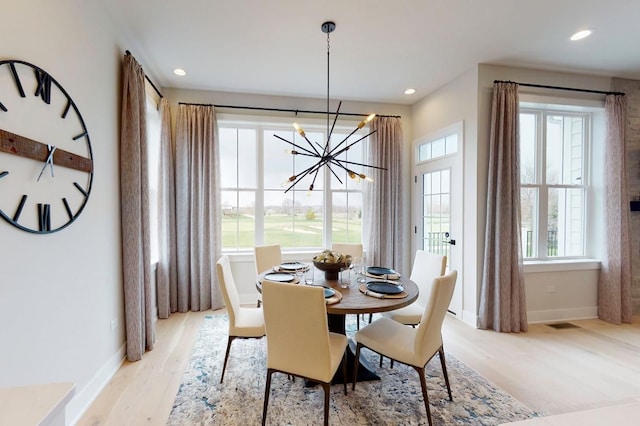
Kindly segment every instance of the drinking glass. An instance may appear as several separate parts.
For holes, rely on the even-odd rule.
[[[314,272],[315,268],[313,264],[309,265],[308,264],[308,268],[304,274],[304,281],[306,285],[313,285],[314,283]]]
[[[295,274],[299,281],[300,282],[304,279],[305,275],[305,268],[295,269]],[[305,263],[301,261],[297,261],[297,263],[305,265],[303,264]]]
[[[340,287],[345,289],[350,287],[350,278],[351,278],[350,274],[351,270],[349,266],[346,266],[340,270],[340,278],[339,276],[340,283]]]
[[[357,281],[358,283],[362,283],[366,282],[366,272],[367,268],[365,259],[362,257],[360,262],[359,265],[357,272]]]

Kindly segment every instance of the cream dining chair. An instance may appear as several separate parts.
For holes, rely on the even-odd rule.
[[[413,303],[405,307],[395,310],[381,313],[383,316],[406,325],[414,326],[420,323],[427,302],[429,297],[429,287],[435,278],[444,275],[446,270],[447,256],[432,253],[421,250],[417,250],[414,258],[414,262],[410,278],[413,281],[418,285],[419,291],[418,299]]]
[[[324,424],[328,426],[330,387],[332,379],[341,363],[343,367],[344,391],[347,395],[346,357],[347,339],[345,335],[329,332],[324,292],[323,288],[319,287],[278,283],[265,280],[262,284],[263,305],[267,340],[267,371],[262,424],[265,426],[272,374],[278,372],[300,377],[321,384],[324,390]]]
[[[281,245],[277,244],[271,245],[254,246],[255,271],[256,275],[260,274],[282,263]],[[261,296],[258,296],[257,307],[261,307]]]
[[[350,255],[354,258],[360,258],[360,261],[363,261],[363,243],[332,243],[332,251],[336,252],[341,254]],[[357,329],[361,328],[360,327],[360,315],[356,314],[357,324]],[[369,322],[371,322],[371,316],[373,315],[369,314]]]
[[[246,308],[240,306],[239,296],[233,275],[231,270],[229,256],[225,255],[218,260],[216,265],[218,278],[229,317],[228,340],[223,366],[220,383],[222,384],[232,341],[236,338],[262,338],[265,334],[265,327],[264,323],[263,312],[261,308]]]
[[[425,373],[426,364],[438,353],[448,392],[449,399],[453,401],[446,365],[441,332],[442,325],[449,305],[453,295],[458,272],[454,270],[444,276],[435,278],[429,289],[424,312],[417,328],[411,328],[385,317],[380,318],[355,333],[353,338],[357,342],[355,359],[359,359],[361,348],[365,347],[391,359],[413,367],[419,374],[423,397],[429,425],[432,421],[427,392]],[[355,391],[358,363],[354,365],[353,387]]]

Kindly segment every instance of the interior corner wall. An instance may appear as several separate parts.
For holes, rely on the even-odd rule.
[[[477,295],[479,279],[478,248],[479,222],[478,218],[483,212],[478,210],[485,204],[478,198],[477,155],[478,149],[477,126],[478,109],[477,90],[477,67],[468,71],[414,104],[412,108],[413,122],[413,141],[429,135],[458,122],[463,121],[463,156],[464,171],[463,182],[464,191],[463,198],[463,237],[456,239],[463,244],[462,265],[457,285],[462,285],[463,308],[462,320],[475,327],[477,322]],[[413,163],[409,168],[413,172]]]
[[[576,319],[595,316],[597,311],[597,288],[598,274],[591,267],[584,269],[575,269],[570,271],[538,272],[525,273],[525,291],[527,295],[527,309],[529,320],[536,322]],[[478,194],[480,203],[486,203],[486,189],[491,106],[494,80],[507,80],[525,83],[606,91],[611,90],[611,78],[598,76],[544,71],[521,68],[480,64],[478,72],[478,183],[479,187]],[[548,96],[561,97],[582,100],[602,100],[604,96],[578,92],[571,92],[533,88],[521,86],[520,92]],[[483,244],[486,229],[482,225],[479,229],[479,242]],[[479,245],[479,262],[482,262],[482,245]],[[482,210],[482,223],[487,216]]]
[[[262,95],[256,94],[174,89],[165,88],[162,93],[169,100],[172,107],[172,125],[175,133],[175,122],[177,115],[178,102],[244,106],[322,111],[326,111],[326,99]],[[412,133],[412,123],[411,108],[406,105],[349,101],[342,101],[341,111],[357,113],[364,113],[373,112],[386,115],[398,115],[402,117],[404,152],[402,162],[403,188],[411,188],[410,160]],[[254,283],[255,277],[253,271],[253,256],[242,254],[231,256],[232,268],[241,299],[245,303],[255,303],[257,294]],[[247,114],[253,116],[264,115],[295,118],[291,113],[251,110],[218,109],[217,114]],[[402,209],[404,222],[407,226],[402,229],[405,254],[411,251],[410,243],[411,239],[410,226],[410,209]],[[306,117],[317,119],[318,114],[308,115],[299,112],[295,120],[302,124]],[[402,196],[402,205],[406,206],[410,205],[410,191],[406,190]],[[405,264],[401,270],[410,271],[411,263],[411,256],[405,256]],[[306,260],[298,256],[288,260]],[[331,99],[332,106],[337,105],[337,100]],[[354,118],[345,117],[345,120]]]
[[[2,20],[0,35],[2,46],[1,59],[18,59],[40,66],[63,86],[79,108],[89,131],[94,159],[94,175],[92,191],[84,212],[67,229],[48,235],[29,234],[0,219],[0,343],[0,388],[56,382],[75,382],[75,397],[67,407],[67,419],[74,422],[122,362],[124,337],[123,295],[121,274],[118,154],[121,61],[123,52],[117,45],[118,36],[108,18],[95,3],[81,0],[39,0],[23,1],[1,0]],[[0,170],[11,162],[9,157],[0,155]],[[39,126],[35,117],[29,123]]]
[[[629,195],[631,200],[640,200],[640,81],[636,80],[621,79],[615,78],[612,85],[612,90],[624,92],[627,98],[627,119],[625,131],[625,140],[627,152],[627,164],[629,180]],[[632,267],[632,293],[633,315],[640,315],[640,212],[631,212],[630,217],[631,229],[632,257],[631,261]]]

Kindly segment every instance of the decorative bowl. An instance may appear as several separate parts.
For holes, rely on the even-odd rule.
[[[313,261],[314,266],[325,273],[325,280],[338,280],[339,272],[344,269],[350,266],[350,261],[349,263],[343,262],[337,263],[333,263]]]

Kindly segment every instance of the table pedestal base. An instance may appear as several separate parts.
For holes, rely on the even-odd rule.
[[[359,361],[358,374],[356,381],[363,381],[380,380],[380,377],[375,374],[373,369],[361,353]],[[346,315],[332,314],[328,314],[328,327],[331,332],[346,334],[346,328],[345,323]],[[346,350],[347,360],[347,381],[350,382],[353,380],[353,374],[355,363],[356,342],[350,339],[349,340],[349,344]],[[344,383],[342,370],[341,366],[336,372],[332,380],[332,384],[340,384]]]

